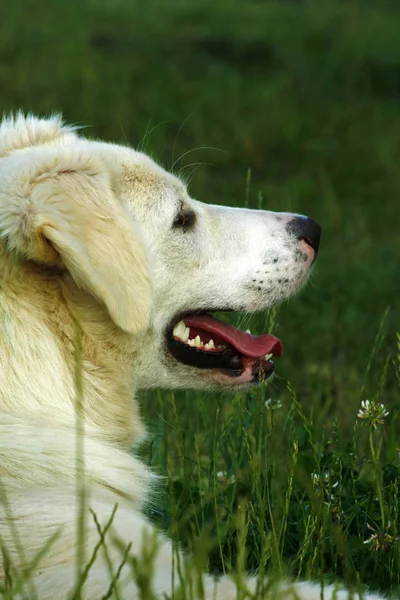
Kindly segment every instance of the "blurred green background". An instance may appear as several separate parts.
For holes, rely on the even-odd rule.
[[[0,6],[0,110],[5,113],[19,109],[43,115],[61,111],[67,121],[86,126],[86,135],[129,144],[148,152],[163,165],[189,178],[192,197],[208,202],[306,213],[321,222],[323,232],[320,254],[309,286],[278,311],[275,333],[283,340],[284,352],[268,395],[289,402],[286,382],[289,378],[307,415],[313,415],[314,426],[322,427],[327,419],[339,418],[341,432],[352,431],[361,399],[375,396],[395,411],[399,399],[395,357],[398,352],[395,333],[400,330],[399,307],[400,285],[400,171],[400,2],[379,0],[313,1],[149,0],[142,2],[131,0],[15,0]],[[207,432],[214,427],[216,407],[226,406],[231,400],[210,394],[178,394],[167,416],[159,394],[142,394],[149,424],[164,442],[149,453],[152,462],[165,468],[168,447],[176,463],[182,464],[193,449],[193,432]],[[252,330],[261,334],[265,317],[252,321]],[[175,425],[179,420],[181,436],[178,441]]]

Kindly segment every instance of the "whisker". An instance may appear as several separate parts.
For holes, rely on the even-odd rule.
[[[178,159],[176,159],[172,165],[170,170],[173,171],[177,163],[183,158],[193,152],[200,150],[214,150],[228,155],[229,153],[228,152],[216,147],[206,146],[199,147],[201,146],[197,147],[187,151],[181,155]]]
[[[157,130],[160,127],[166,124],[167,122],[168,121],[163,121],[154,126],[150,128],[151,120],[152,119],[150,119],[146,128],[146,130],[143,136],[139,142],[137,146],[138,151],[143,151],[145,147],[145,143],[153,132]]]
[[[184,126],[191,117],[193,114],[194,113],[189,113],[181,124],[175,137],[175,139],[172,151],[172,165],[174,165],[175,151],[177,142],[180,134]],[[172,170],[173,167],[172,166],[170,170]]]
[[[120,116],[119,111],[117,111],[117,115],[118,123],[124,138],[127,143],[129,143],[129,141],[123,126]]]
[[[198,162],[194,163],[191,163],[187,165],[182,166],[176,175],[184,180],[188,187],[191,182],[193,178],[193,177],[197,170],[200,166],[217,166],[213,163],[205,162]],[[183,175],[183,170],[191,168],[193,168],[192,169],[188,175],[184,174]]]

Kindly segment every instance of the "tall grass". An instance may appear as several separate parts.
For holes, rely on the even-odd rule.
[[[208,551],[208,568],[218,574],[244,565],[247,571],[268,571],[280,576],[288,572],[297,577],[332,582],[340,576],[352,590],[381,589],[397,597],[400,593],[399,539],[398,535],[399,449],[395,446],[399,412],[382,406],[381,393],[387,371],[383,370],[379,385],[368,404],[361,405],[365,390],[360,390],[351,414],[345,414],[346,427],[342,427],[340,414],[330,417],[328,411],[317,412],[310,408],[310,398],[298,396],[290,383],[281,378],[279,387],[272,381],[263,382],[248,393],[215,396],[191,392],[177,394],[167,392],[145,397],[144,402],[151,402],[155,417],[152,440],[144,455],[150,463],[169,476],[165,485],[165,511],[151,513],[151,517],[172,536],[191,549],[198,548],[198,537],[204,538]],[[251,320],[252,330],[264,329],[254,316]],[[397,370],[399,366],[394,352],[391,358]],[[348,427],[350,420],[353,426],[349,432],[343,433]]]

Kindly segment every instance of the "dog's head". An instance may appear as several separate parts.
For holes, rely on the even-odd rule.
[[[251,384],[272,373],[274,365],[270,358],[281,355],[282,347],[280,340],[267,333],[256,336],[233,327],[215,318],[211,313],[225,311],[255,312],[263,310],[284,300],[297,291],[306,281],[318,250],[320,235],[320,226],[311,219],[293,214],[231,208],[203,203],[191,198],[184,183],[158,167],[147,156],[135,154],[123,164],[120,195],[129,211],[140,225],[152,268],[154,314],[151,326],[144,339],[139,358],[138,387],[235,388]]]
[[[128,148],[84,139],[57,119],[43,120],[20,117],[3,122],[0,132],[0,257],[12,256],[12,263],[8,262],[5,285],[15,285],[10,264],[23,266],[45,286],[60,281],[58,292],[73,311],[75,298],[78,318],[90,329],[95,321],[110,322],[110,335],[118,334],[120,341],[117,351],[112,339],[98,339],[99,352],[115,351],[115,361],[130,354],[137,388],[168,387],[219,388],[245,386],[272,372],[271,356],[281,354],[281,341],[265,332],[256,337],[213,318],[213,311],[261,311],[287,298],[302,286],[307,279],[318,249],[321,228],[311,219],[292,214],[230,208],[205,204],[192,199],[182,181],[159,167],[147,156]]]

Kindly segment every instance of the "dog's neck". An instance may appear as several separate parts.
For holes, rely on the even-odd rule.
[[[1,320],[0,353],[2,360],[0,367],[0,412],[40,416],[48,421],[50,428],[56,423],[66,425],[75,423],[77,403],[81,409],[81,415],[85,423],[100,440],[128,449],[143,437],[144,432],[135,398],[135,375],[132,369],[135,357],[135,340],[114,325],[106,310],[88,294],[78,289],[68,277],[60,278],[60,274],[43,273],[43,269],[36,272],[30,264],[25,270],[24,263],[10,260],[4,275],[4,285],[8,287],[7,294],[2,297],[0,286],[0,316]],[[39,373],[33,366],[41,364],[42,368]],[[11,285],[15,290],[15,297],[11,299]],[[29,372],[29,381],[25,380]]]
[[[83,484],[90,500],[90,493],[97,488],[97,495],[112,495],[113,501],[120,503],[126,501],[140,508],[144,498],[146,498],[152,481],[155,477],[144,464],[130,453],[98,439],[95,431],[90,427],[86,428],[85,435],[79,438],[81,443],[77,443],[78,428],[56,422],[49,426],[48,420],[40,416],[31,416],[29,420],[23,415],[4,413],[0,415],[0,502],[3,494],[18,491],[20,486],[36,489],[58,487],[69,488],[78,494]]]

